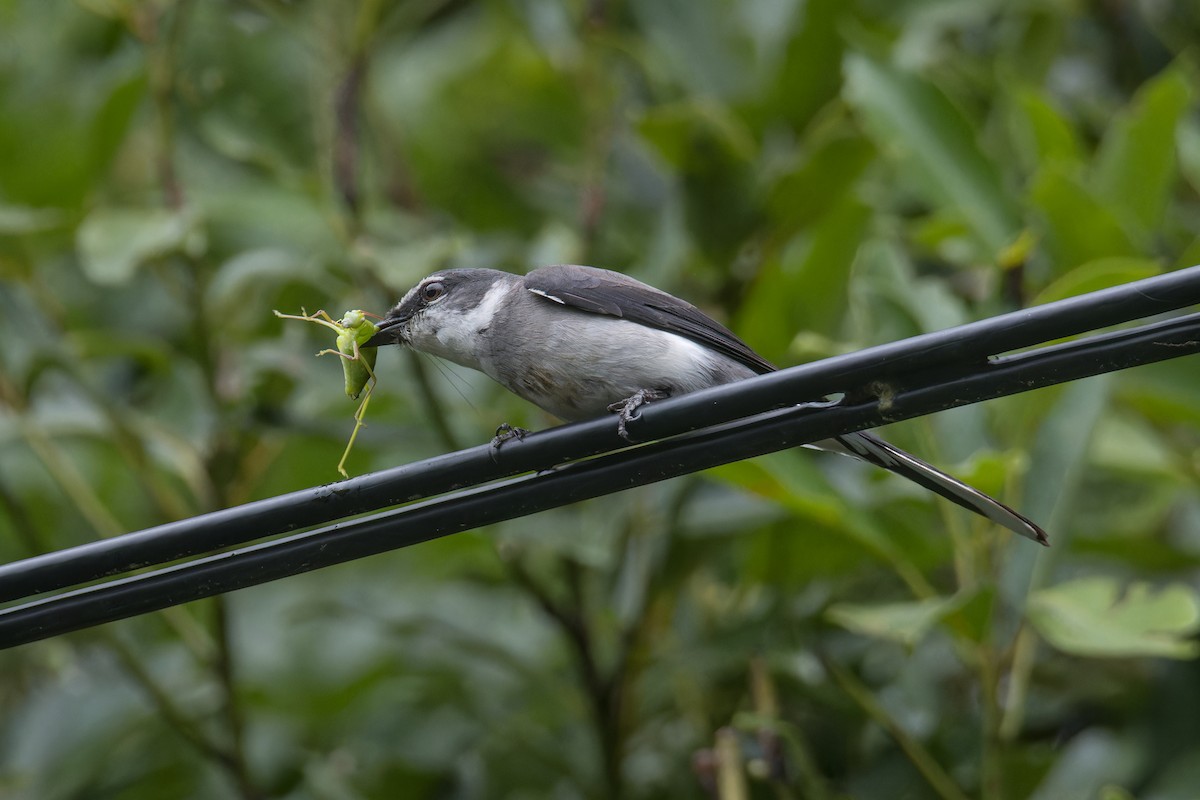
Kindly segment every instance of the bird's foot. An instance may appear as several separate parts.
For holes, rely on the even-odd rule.
[[[649,402],[666,399],[670,396],[668,392],[652,389],[641,389],[631,396],[621,401],[608,405],[607,410],[618,414],[618,434],[627,441],[634,442],[627,432],[627,423],[642,416],[638,410],[641,406]]]
[[[507,423],[503,423],[497,428],[494,436],[490,443],[493,456],[500,448],[505,443],[513,439],[522,440],[531,432],[526,429],[513,426]]]

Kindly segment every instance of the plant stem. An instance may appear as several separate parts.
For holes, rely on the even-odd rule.
[[[617,798],[622,796],[621,763],[622,738],[620,724],[621,707],[620,684],[611,678],[605,678],[598,663],[591,630],[585,618],[582,588],[582,575],[578,563],[562,558],[561,563],[571,599],[569,607],[555,600],[544,587],[537,582],[519,560],[508,561],[509,570],[516,583],[526,590],[542,610],[557,626],[569,644],[574,657],[593,720],[599,752],[604,785],[603,798]]]
[[[219,595],[213,598],[214,622],[217,644],[214,667],[222,692],[222,709],[229,737],[230,771],[245,797],[257,796],[257,791],[254,787],[245,756],[244,739],[244,719],[236,686],[234,667],[235,656],[227,597]]]
[[[937,794],[944,800],[968,800],[967,796],[924,746],[897,723],[877,700],[869,688],[831,659],[818,654],[823,666],[843,691],[873,720],[888,732]]]
[[[107,646],[116,656],[128,675],[146,695],[163,721],[204,757],[221,768],[238,788],[239,796],[244,800],[257,800],[265,795],[250,784],[238,767],[239,757],[231,749],[227,749],[209,738],[190,721],[185,713],[176,706],[169,693],[157,684],[128,647],[115,636],[102,629],[100,635]]]
[[[986,800],[999,800],[1004,797],[1003,765],[1002,760],[1002,743],[1000,735],[1001,711],[999,703],[999,692],[1000,670],[998,654],[988,644],[978,646],[979,679],[982,709],[981,730],[981,799]]]
[[[749,800],[749,791],[741,751],[736,732],[732,728],[724,727],[717,731],[715,748],[717,787],[717,797],[721,800]]]

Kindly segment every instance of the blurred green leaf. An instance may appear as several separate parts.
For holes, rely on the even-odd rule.
[[[1124,257],[1111,257],[1088,262],[1066,272],[1042,289],[1032,301],[1030,305],[1039,305],[1147,278],[1161,273],[1162,269],[1158,263],[1148,259]]]
[[[861,136],[836,135],[814,147],[795,169],[784,173],[772,187],[769,194],[769,212],[778,230],[786,232],[807,224],[812,224],[846,193],[851,190],[877,154],[872,144]],[[821,191],[814,191],[814,187],[821,187]]]
[[[901,245],[889,237],[871,237],[860,245],[855,271],[856,283],[852,285],[853,317],[858,326],[856,342],[881,343],[920,333],[951,327],[966,322],[966,310],[962,302],[943,281],[923,279],[916,274],[917,267]]]
[[[963,603],[963,599],[958,597],[939,597],[915,601],[874,605],[865,605],[844,603],[831,606],[826,613],[831,621],[859,634],[895,642],[911,647],[927,635],[929,631],[951,613],[959,609]]]
[[[100,208],[88,215],[78,229],[77,242],[82,267],[86,275],[97,284],[120,284],[131,280],[138,268],[148,262],[182,250],[196,251],[203,247],[203,234],[194,215],[155,208]]]
[[[801,452],[790,452],[769,455],[750,461],[735,462],[715,468],[707,473],[760,496],[788,506],[795,514],[827,524],[835,524],[839,519],[841,511],[838,502],[811,484],[820,480],[813,454]]]
[[[1134,582],[1125,587],[1115,578],[1098,576],[1079,579],[1037,591],[1030,598],[1028,613],[1030,621],[1050,644],[1067,653],[1088,657],[1139,657],[1194,658],[1200,654],[1200,644],[1193,639],[1200,626],[1200,595],[1186,584],[1173,583],[1157,588],[1146,583]]]
[[[750,77],[747,47],[734,35],[738,27],[729,24],[722,4],[716,0],[660,0],[652,3],[635,3],[629,8],[638,21],[649,45],[647,57],[667,60],[675,68],[671,71],[697,95],[727,98],[744,90]]]
[[[1113,206],[1121,209],[1147,231],[1153,231],[1160,221],[1176,176],[1176,130],[1193,97],[1193,82],[1182,67],[1167,70],[1141,87],[1129,107],[1109,126],[1097,156],[1094,177],[1097,189]]]
[[[206,288],[205,302],[209,310],[231,328],[243,332],[269,320],[263,312],[270,298],[276,295],[281,284],[305,280],[314,283],[320,283],[320,271],[298,253],[284,248],[263,247],[244,251],[220,265]],[[326,309],[335,318],[340,319],[343,308]],[[299,313],[292,309],[279,309],[287,313]],[[309,308],[310,313],[316,312],[317,308]]]
[[[797,129],[806,125],[822,106],[836,98],[842,80],[841,65],[845,50],[845,43],[837,28],[851,12],[849,4],[836,0],[808,0],[793,7],[798,18],[774,82],[769,88],[767,113],[780,116]]]
[[[1122,400],[1131,405],[1155,425],[1164,426],[1183,423],[1193,429],[1200,429],[1200,372],[1195,369],[1188,358],[1163,362],[1138,368],[1135,372],[1118,376]]]
[[[1063,162],[1072,165],[1082,164],[1084,147],[1069,120],[1054,104],[1049,96],[1035,87],[1020,86],[1011,90],[1008,121],[1026,168],[1033,173],[1040,164],[1052,161]]]
[[[1134,782],[1138,773],[1139,756],[1137,747],[1130,738],[1108,729],[1094,728],[1084,731],[1069,740],[1063,747],[1042,781],[1029,796],[1029,800],[1091,800],[1098,797],[1106,785]]]
[[[727,261],[741,248],[762,214],[762,202],[752,168],[756,147],[753,135],[743,120],[727,107],[707,101],[666,105],[643,115],[637,121],[638,133],[670,164],[677,169],[685,189],[685,208],[690,228],[698,246],[708,259],[720,263]]]
[[[1043,238],[1047,241],[1055,266],[1055,272],[1060,274],[1090,261],[1114,257],[1139,257],[1140,253],[1123,226],[1116,211],[1096,197],[1082,182],[1060,166],[1049,164],[1039,173],[1030,189],[1030,200],[1044,218]]]
[[[1020,228],[1013,201],[1004,190],[994,163],[982,153],[971,124],[936,86],[896,67],[859,54],[852,54],[846,60],[847,98],[864,115],[881,150],[897,160],[910,162],[917,173],[931,203],[953,209],[966,220],[988,257],[993,258],[1016,236]]]
[[[1200,237],[1191,242],[1191,244],[1179,252],[1168,264],[1173,268],[1184,268],[1192,266],[1200,265]]]
[[[753,158],[756,146],[750,131],[727,107],[708,102],[662,106],[638,119],[638,131],[671,165],[683,170],[703,168],[710,155],[707,148],[714,147],[730,159],[744,163]]]
[[[851,271],[870,220],[870,211],[857,198],[845,197],[840,201],[836,201],[815,224],[786,244],[778,255],[766,262],[748,296],[738,326],[743,336],[769,359],[779,360],[787,355],[793,337],[804,332],[832,333],[845,311]]]
[[[1157,482],[1169,485],[1176,482],[1176,467],[1174,449],[1151,424],[1139,417],[1127,416],[1112,416],[1104,419],[1096,426],[1091,447],[1092,456],[1097,465],[1132,473],[1140,473],[1152,478]]]
[[[998,594],[991,585],[985,585],[976,591],[965,593],[961,605],[951,610],[944,619],[944,624],[955,636],[978,645],[986,643],[994,634],[994,620],[995,606]]]
[[[1194,191],[1200,191],[1200,123],[1191,118],[1185,117],[1180,123],[1178,131],[1178,154],[1180,171]]]
[[[1178,542],[1153,539],[1138,535],[1138,530],[1144,530],[1150,526],[1142,525],[1130,534],[1122,537],[1098,531],[1095,537],[1077,537],[1072,543],[1072,550],[1095,561],[1105,560],[1148,576],[1158,575],[1165,579],[1179,574],[1181,570],[1192,570],[1200,568],[1200,554],[1182,551]],[[1169,519],[1171,514],[1159,516],[1158,525],[1165,518]],[[1183,518],[1182,525],[1188,526],[1192,523]],[[1146,500],[1139,497],[1138,501],[1144,505]],[[1122,508],[1126,515],[1129,509]]]
[[[131,18],[166,26],[159,35],[169,35],[173,22],[192,35],[184,35],[165,56],[175,59],[178,76],[190,75],[177,114],[189,133],[226,158],[218,162],[184,160],[181,168],[221,165],[222,170],[238,160],[269,171],[270,176],[282,182],[302,180],[312,161],[317,138],[330,132],[317,125],[313,98],[304,98],[313,81],[332,79],[334,71],[342,68],[343,56],[326,49],[323,55],[328,61],[315,73],[309,72],[318,40],[297,34],[307,12],[313,14],[308,24],[315,23],[321,9],[310,7],[289,24],[285,8],[276,4],[274,19],[247,5],[233,13],[219,6],[201,3],[176,16],[177,7],[148,5]],[[326,18],[325,34],[334,38],[340,23],[352,14]]]
[[[0,235],[18,235],[51,230],[63,224],[67,218],[60,210],[19,206],[0,205]]]
[[[471,227],[489,231],[512,230],[528,234],[540,227],[539,205],[550,201],[538,192],[557,158],[577,155],[587,138],[583,89],[556,71],[554,64],[524,36],[513,35],[512,18],[494,8],[478,7],[476,11],[455,17],[438,34],[415,45],[394,43],[381,53],[369,87],[394,135],[405,142],[405,169],[412,183],[411,192]]]
[[[42,10],[30,3],[11,3],[5,7],[0,25],[0,51],[8,56],[0,62],[0,193],[8,203],[75,208],[82,204],[105,174],[133,124],[146,89],[145,66],[138,53],[100,44],[121,32],[119,23],[98,18],[75,4]]]

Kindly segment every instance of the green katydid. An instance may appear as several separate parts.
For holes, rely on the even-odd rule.
[[[310,315],[302,308],[302,315],[292,315],[274,311],[276,317],[314,322],[337,332],[336,349],[326,349],[319,351],[317,355],[333,354],[341,357],[345,382],[345,393],[352,399],[363,398],[354,415],[355,425],[337,468],[343,478],[349,478],[345,464],[359,432],[376,380],[373,370],[377,354],[377,347],[363,347],[379,329],[368,318],[368,312],[357,310],[347,311],[340,321],[333,319],[327,312],[320,310]]]

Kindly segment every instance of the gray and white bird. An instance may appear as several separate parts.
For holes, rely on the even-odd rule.
[[[523,276],[487,269],[450,269],[433,274],[420,281],[388,312],[368,346],[401,344],[482,372],[514,393],[564,421],[579,421],[617,410],[621,434],[642,403],[732,382],[777,370],[737,336],[691,304],[620,273],[586,266],[559,265],[539,268]],[[1049,541],[1040,527],[1013,509],[871,434],[860,431],[815,443],[813,447],[850,455],[904,477],[1012,531],[1045,545]]]

